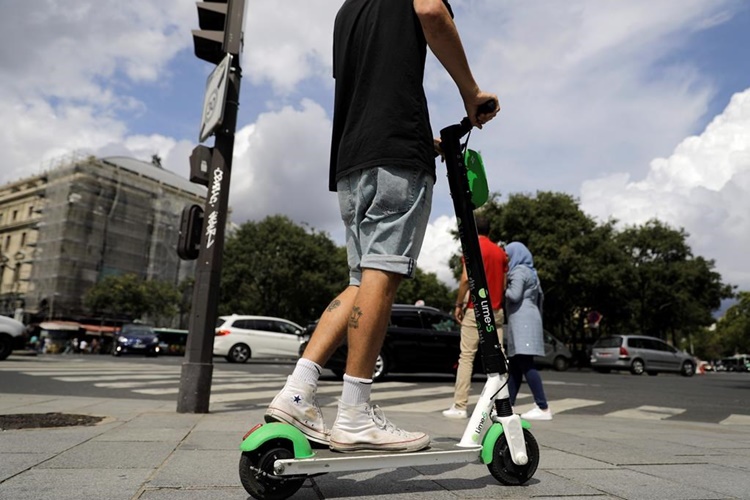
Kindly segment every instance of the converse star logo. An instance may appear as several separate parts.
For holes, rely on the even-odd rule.
[[[302,399],[300,395],[295,395],[293,399],[294,402],[298,404],[302,401]]]

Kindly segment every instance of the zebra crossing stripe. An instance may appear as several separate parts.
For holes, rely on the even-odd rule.
[[[603,404],[604,401],[570,398],[564,398],[557,400],[550,400],[548,403],[553,414],[556,414],[575,409]],[[514,406],[515,412],[521,414],[534,408],[535,404],[528,404]],[[525,396],[530,397],[530,395],[526,395]]]
[[[663,420],[680,414],[685,412],[685,409],[665,407],[651,406],[646,405],[635,408],[622,410],[603,415],[606,417],[613,417],[648,420]]]
[[[169,379],[179,379],[180,375],[178,372],[173,374],[157,375],[135,375],[131,374],[127,375],[103,376],[84,376],[62,377],[51,377],[55,380],[66,382],[86,382],[107,381],[130,380],[146,380]]]
[[[720,425],[745,425],[750,426],[750,415],[738,414],[731,414],[729,417],[719,422]]]
[[[281,390],[282,386],[280,383],[276,389],[268,391],[251,391],[235,393],[212,395],[210,399],[210,403],[219,403],[249,400],[261,400],[269,402]],[[317,395],[328,394],[340,394],[342,387],[341,383],[323,383],[318,386],[317,391]],[[404,389],[414,385],[409,383],[391,382],[379,384],[380,388],[388,388],[397,387],[402,389],[396,393],[403,397],[405,393]],[[331,405],[336,405],[337,401],[335,399]]]
[[[212,384],[211,388],[211,392],[235,390],[245,390],[243,391],[262,389],[273,389],[273,391],[277,393],[283,385],[276,383],[271,386],[269,382],[263,383],[253,383],[249,382],[240,382],[228,384]],[[176,394],[179,392],[179,388],[173,387],[168,388],[138,389],[134,389],[132,392],[143,394],[156,395]]]

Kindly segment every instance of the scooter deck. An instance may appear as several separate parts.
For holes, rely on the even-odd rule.
[[[468,448],[458,447],[455,442],[449,443],[434,443],[429,448],[415,452],[407,452],[360,451],[348,453],[336,452],[329,449],[314,449],[315,457],[300,459],[280,459],[275,462],[275,471],[277,475],[308,475],[335,472],[379,469],[392,467],[419,466],[455,463],[471,463],[480,461],[481,446]]]

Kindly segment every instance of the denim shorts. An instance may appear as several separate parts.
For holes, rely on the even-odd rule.
[[[359,286],[363,268],[382,270],[412,278],[416,268],[416,261],[421,249],[431,209],[434,181],[434,177],[425,170],[414,167],[401,167],[385,166],[354,171],[338,181],[337,188],[341,216],[346,228],[346,242],[351,285]]]

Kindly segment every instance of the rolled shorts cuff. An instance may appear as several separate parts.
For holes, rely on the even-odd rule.
[[[408,279],[414,279],[417,264],[415,260],[404,256],[368,255],[363,257],[361,265],[359,269],[350,271],[350,276],[349,285],[354,286],[361,286],[362,273],[361,269],[374,269],[396,274],[400,274],[404,276]]]

